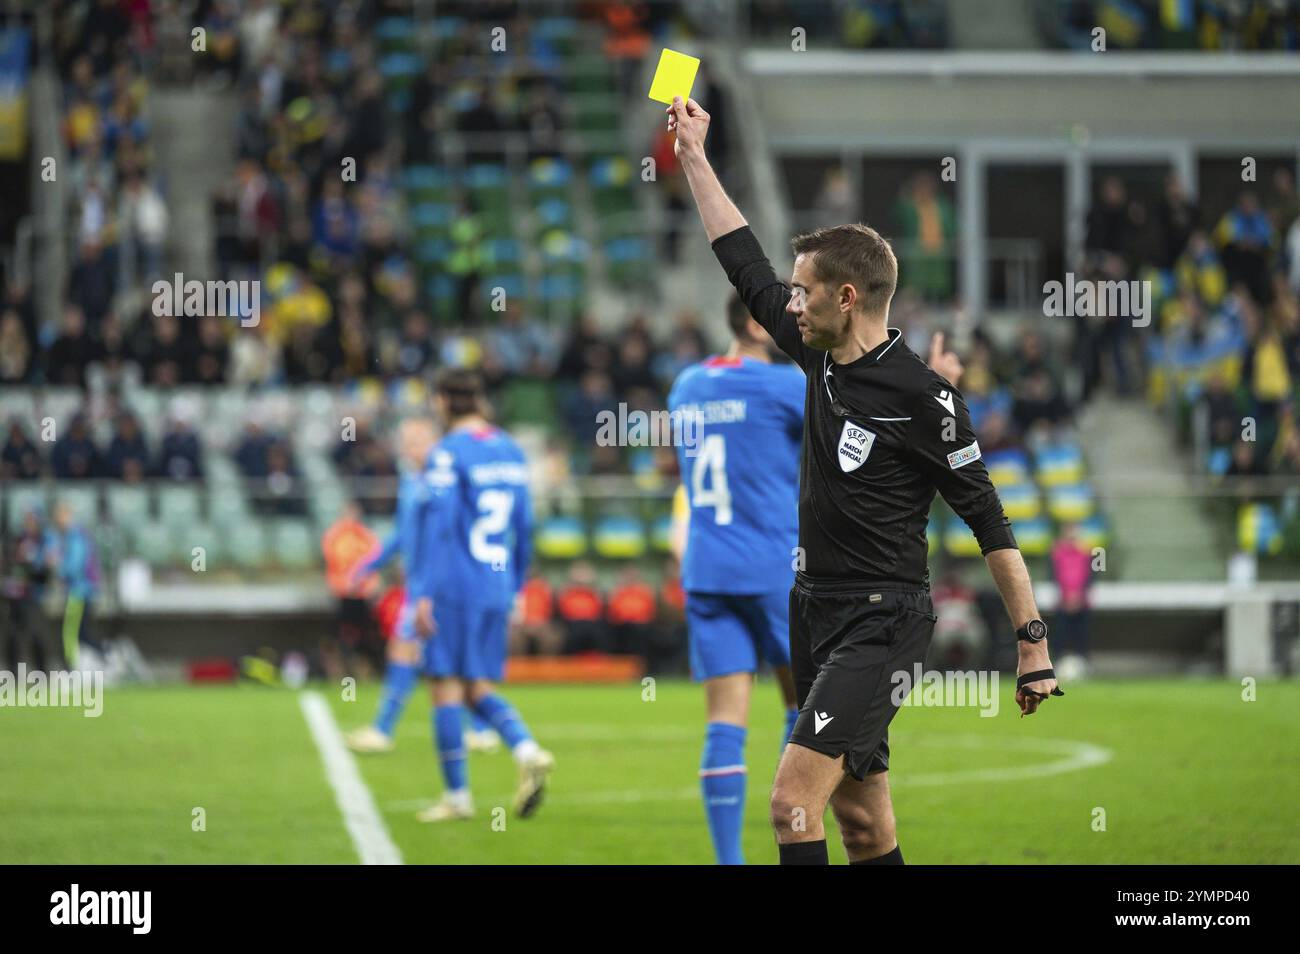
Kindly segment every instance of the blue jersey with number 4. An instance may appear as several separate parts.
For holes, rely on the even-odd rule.
[[[419,562],[427,568],[416,585],[415,597],[431,596],[436,605],[464,606],[483,611],[508,609],[523,582],[531,552],[532,517],[526,456],[510,436],[497,427],[452,430],[430,452],[425,470],[426,496],[421,517],[421,547],[434,547],[430,559]]]
[[[804,374],[795,365],[766,363],[747,358],[713,357],[682,371],[669,394],[669,410],[682,415],[677,455],[690,507],[689,530],[682,571],[683,589],[695,593],[756,594],[790,588],[794,575],[793,562],[798,536],[798,485],[805,388]]]

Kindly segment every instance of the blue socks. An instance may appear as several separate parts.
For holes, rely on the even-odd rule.
[[[740,844],[746,785],[746,768],[744,762],[744,749],[747,731],[743,726],[711,721],[707,725],[700,772],[702,793],[709,827],[718,863],[725,865],[744,865]]]
[[[788,742],[794,729],[799,713],[798,708],[788,708],[786,712],[784,736],[782,740],[782,750]]]
[[[417,680],[417,666],[389,661],[387,666],[381,703],[374,725],[377,730],[390,737],[394,734],[395,726],[402,713],[408,698]]]
[[[531,734],[515,709],[499,695],[491,694],[481,698],[473,710],[475,715],[485,723],[487,728],[493,729],[501,736],[507,747],[513,750],[521,743],[532,740]]]
[[[464,706],[458,705],[436,706],[433,710],[432,717],[435,743],[440,762],[446,789],[451,793],[466,790],[468,786],[467,766],[463,735]]]

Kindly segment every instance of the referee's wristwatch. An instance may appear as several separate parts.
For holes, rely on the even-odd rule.
[[[1039,643],[1046,639],[1048,632],[1047,624],[1042,619],[1032,619],[1016,631],[1017,640],[1033,643]]]

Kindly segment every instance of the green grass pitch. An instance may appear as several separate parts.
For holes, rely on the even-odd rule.
[[[892,781],[901,842],[909,863],[1300,863],[1300,684],[1262,683],[1252,703],[1232,681],[1092,681],[1074,686],[1032,718],[1020,719],[1004,679],[999,715],[982,719],[976,709],[904,708],[894,722]],[[227,687],[137,687],[106,690],[103,716],[92,720],[71,709],[0,708],[0,863],[354,863],[357,858],[294,692],[249,686]],[[515,773],[508,753],[471,755],[470,771],[478,815],[473,821],[423,826],[413,815],[440,792],[424,691],[412,697],[393,754],[358,758],[359,769],[407,863],[711,863],[712,857],[696,784],[703,718],[703,691],[689,683],[660,681],[653,701],[643,701],[641,686],[514,686],[504,690],[559,763],[546,803],[531,821],[506,816],[504,830],[493,830],[493,808],[509,805]],[[780,713],[772,683],[757,686],[748,750],[750,774],[744,849],[750,863],[774,863],[776,854],[765,820],[766,797],[778,754]],[[354,703],[323,686],[341,730],[364,724],[374,712],[379,686],[363,684]],[[195,808],[203,808],[206,831],[192,830]],[[832,863],[844,861],[830,825]]]

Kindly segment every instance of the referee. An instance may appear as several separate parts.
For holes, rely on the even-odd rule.
[[[799,715],[778,769],[771,797],[771,819],[783,864],[827,864],[824,811],[829,802],[852,864],[902,864],[889,792],[887,728],[895,713],[895,677],[923,664],[936,619],[928,591],[926,524],[936,489],[973,530],[1018,635],[1017,699],[1023,715],[1032,714],[1049,695],[1061,695],[1049,661],[1045,625],[1038,616],[1029,576],[982,458],[965,403],[955,386],[925,364],[887,323],[897,278],[897,261],[887,241],[860,223],[826,228],[793,239],[795,265],[789,286],[778,278],[743,216],[727,196],[704,155],[709,116],[694,100],[675,99],[667,111],[676,150],[716,256],[751,314],[807,375],[799,505],[800,564],[790,599],[790,644]],[[939,355],[943,367],[957,367],[954,356]]]

